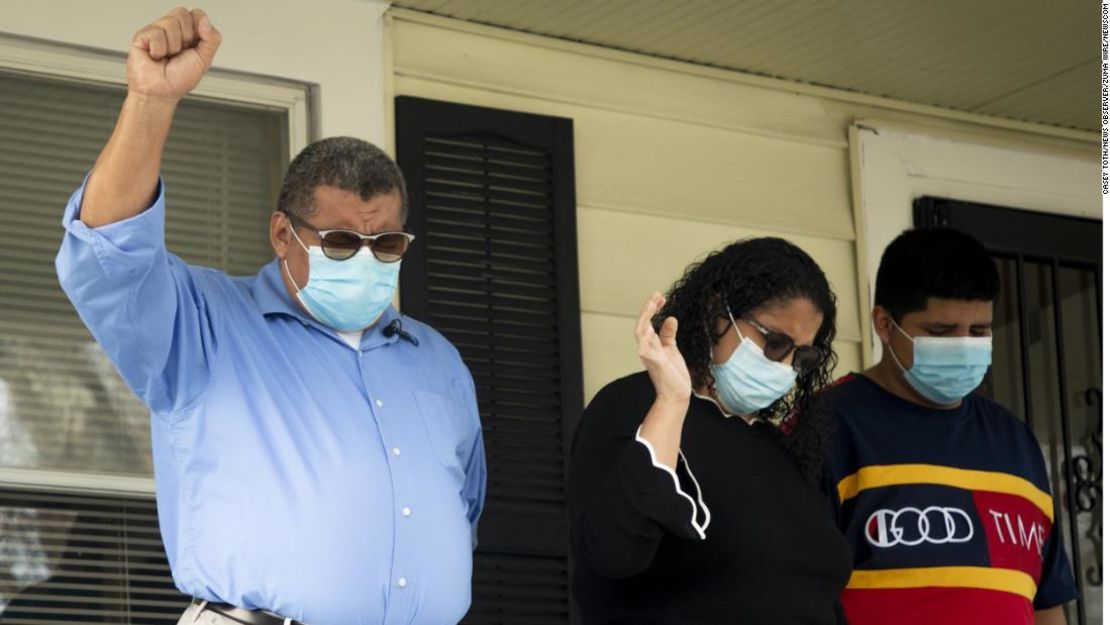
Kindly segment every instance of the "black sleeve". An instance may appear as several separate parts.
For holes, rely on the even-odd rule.
[[[649,568],[665,532],[689,539],[704,539],[710,513],[701,498],[700,489],[681,452],[677,472],[658,462],[650,443],[638,436],[639,428],[655,397],[649,383],[645,389],[643,380],[625,378],[602,389],[585,411],[577,430],[571,458],[568,488],[572,550],[577,561],[589,566],[600,575],[613,578],[632,576]]]
[[[1059,523],[1061,519],[1058,502],[1053,496],[1053,503],[1056,510],[1042,549],[1042,572],[1033,603],[1034,610],[1044,610],[1065,604],[1078,598],[1077,587],[1068,556],[1064,548]],[[1046,492],[1051,493],[1051,485],[1043,452],[1032,430],[1022,422],[1021,426],[1026,438],[1028,453],[1035,468],[1035,484]],[[1018,420],[1011,415],[1015,422]]]
[[[839,491],[839,479],[844,472],[841,467],[844,463],[840,457],[845,451],[846,444],[842,439],[837,415],[833,403],[835,396],[834,392],[826,391],[823,398],[825,408],[828,412],[828,439],[826,440],[820,485],[820,489],[827,499],[830,517],[839,530],[844,531],[844,525],[842,521],[842,504]]]
[[[1064,550],[1060,534],[1059,523],[1054,521],[1051,526],[1042,551],[1042,569],[1041,578],[1033,602],[1034,610],[1046,610],[1076,600],[1078,595],[1072,569],[1067,555]]]

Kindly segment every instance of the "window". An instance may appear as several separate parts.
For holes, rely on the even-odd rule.
[[[0,297],[0,484],[0,594],[0,621],[16,624],[63,623],[174,623],[188,600],[174,589],[158,531],[153,495],[149,413],[127,388],[59,289],[53,263],[63,232],[59,222],[68,197],[81,182],[113,128],[126,90],[120,85],[74,80],[72,55],[63,77],[0,70]],[[166,226],[167,246],[188,262],[220,268],[232,274],[252,274],[272,256],[266,229],[291,147],[299,147],[305,139],[289,118],[304,109],[282,103],[275,93],[303,106],[304,88],[270,82],[257,88],[265,105],[189,97],[179,106],[163,163],[169,209]],[[214,76],[215,85],[235,83],[235,100],[250,99],[252,80]],[[122,76],[120,60],[90,59],[91,75],[103,75],[106,63]],[[4,42],[0,40],[0,63],[5,59]]]
[[[125,623],[131,625],[171,625],[177,622],[187,600],[174,588],[158,528],[154,502],[149,498],[91,496],[2,489],[0,497],[0,621],[12,625],[36,625],[50,623]]]
[[[571,120],[402,97],[396,105],[398,161],[409,186],[411,205],[409,227],[420,237],[402,267],[401,304],[406,314],[430,323],[457,347],[475,379],[489,471],[486,507],[479,528],[479,545],[475,560],[473,606],[465,622],[519,624],[569,623],[565,469],[570,437],[583,405],[572,136]]]

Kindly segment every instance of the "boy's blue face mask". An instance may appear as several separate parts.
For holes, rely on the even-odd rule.
[[[992,361],[992,337],[949,337],[911,336],[892,320],[894,327],[914,343],[914,360],[910,369],[906,370],[894,354],[893,349],[888,345],[895,362],[903,372],[907,381],[920,395],[937,404],[946,405],[957,403],[979,387]]]
[[[306,247],[291,227],[292,234],[309,255],[309,280],[303,288],[298,288],[296,297],[313,318],[323,324],[339,331],[351,332],[361,330],[373,324],[383,313],[390,304],[397,285],[401,262],[386,263],[376,259],[370,249],[364,246],[353,256],[345,260],[336,260],[327,257],[320,246]],[[289,267],[284,263],[287,273]]]

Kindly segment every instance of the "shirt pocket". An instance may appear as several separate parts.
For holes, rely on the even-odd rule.
[[[436,457],[446,468],[459,470],[464,473],[476,428],[470,423],[466,410],[456,402],[451,400],[451,396],[436,392],[420,390],[413,390],[414,395],[421,414],[430,447]]]

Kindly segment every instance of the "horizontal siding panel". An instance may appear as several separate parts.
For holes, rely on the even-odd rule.
[[[587,106],[562,104],[428,81],[399,77],[396,81],[397,92],[451,101],[573,118],[575,122],[576,177],[579,204],[611,207],[644,214],[675,215],[720,223],[758,225],[763,228],[845,239],[854,239],[846,148],[785,141],[753,133],[728,131],[699,124],[624,114]]]
[[[740,225],[744,224],[772,229],[816,234],[845,239],[854,238],[845,150],[801,144],[675,122],[588,112],[576,120],[576,144],[581,154],[578,182],[580,205],[597,205],[639,212]]]
[[[615,315],[635,316],[648,296],[656,290],[665,292],[689,264],[735,240],[765,236],[779,236],[791,241],[811,255],[824,271],[838,297],[838,340],[860,341],[858,290],[854,244],[848,241],[794,235],[737,226],[730,227],[678,218],[652,217],[580,206],[578,215],[581,301],[583,311]]]
[[[707,79],[703,77],[521,43],[398,20],[393,22],[394,66],[399,79],[420,78],[439,82],[483,87],[503,102],[507,94],[517,94],[563,107],[579,105],[666,118],[696,120],[702,124],[727,128],[746,129],[803,141],[847,146],[843,130],[850,120],[827,111],[820,100],[776,90]],[[398,93],[425,95],[414,91],[402,90],[398,84]]]

